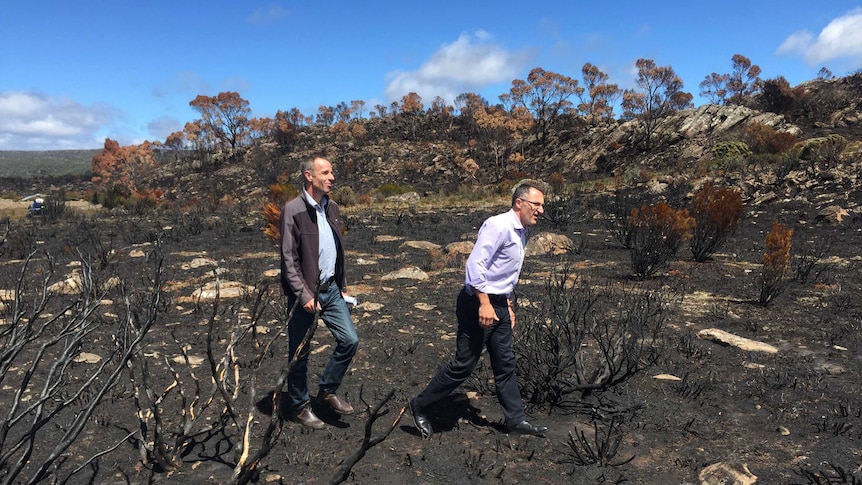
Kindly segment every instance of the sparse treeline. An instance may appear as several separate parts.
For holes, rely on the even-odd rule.
[[[120,147],[114,140],[106,139],[104,152],[92,160],[93,178],[101,191],[125,197],[152,198],[158,190],[137,180],[146,178],[158,164],[159,156],[182,158],[190,164],[202,168],[235,158],[237,151],[253,145],[257,139],[275,143],[282,155],[295,149],[301,134],[312,129],[325,131],[335,145],[362,143],[374,135],[374,121],[395,120],[405,127],[403,137],[411,141],[426,140],[431,132],[444,132],[447,137],[462,140],[470,149],[470,160],[498,182],[507,178],[507,172],[517,171],[525,159],[525,145],[528,139],[533,146],[532,157],[541,160],[547,155],[548,134],[553,130],[638,120],[637,149],[644,151],[652,148],[654,130],[659,120],[679,110],[692,107],[693,94],[685,91],[683,82],[670,66],[659,66],[651,59],[638,59],[635,89],[622,89],[595,65],[586,62],[581,71],[581,81],[564,74],[533,68],[525,79],[514,79],[508,92],[498,95],[498,103],[492,103],[476,93],[462,93],[450,104],[438,96],[429,103],[413,91],[388,105],[378,104],[371,106],[360,100],[319,107],[316,113],[303,113],[297,108],[276,112],[274,117],[252,118],[249,103],[236,92],[223,92],[213,96],[199,95],[188,104],[201,115],[162,141],[149,141],[136,146]],[[731,73],[710,73],[700,85],[701,95],[718,104],[743,104],[764,90],[770,90],[770,108],[788,105],[787,97],[794,95],[783,78],[767,81],[760,79],[760,68],[743,55],[733,55]],[[434,129],[426,129],[433,120]]]

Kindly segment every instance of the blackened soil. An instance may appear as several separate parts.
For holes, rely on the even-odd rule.
[[[328,425],[314,432],[288,421],[258,471],[260,483],[317,483],[330,481],[362,444],[370,409],[393,389],[394,395],[370,430],[371,439],[395,429],[351,467],[347,483],[700,483],[699,475],[715,463],[748,470],[762,483],[816,483],[820,477],[859,476],[862,400],[859,395],[862,264],[858,250],[862,237],[859,220],[836,224],[800,220],[794,208],[775,205],[747,213],[739,230],[712,260],[697,264],[684,248],[669,266],[644,283],[631,279],[629,252],[617,245],[598,219],[560,228],[543,221],[535,230],[565,233],[578,249],[567,254],[530,257],[525,265],[519,291],[540,299],[547,277],[568,262],[583,281],[631,289],[647,289],[672,295],[665,316],[662,353],[657,363],[609,390],[573,398],[575,404],[564,410],[540,404],[529,408],[531,419],[550,428],[545,438],[506,435],[486,364],[446,402],[431,410],[436,434],[422,441],[402,407],[450,357],[454,347],[454,302],[463,278],[461,259],[405,242],[426,241],[440,245],[473,238],[483,219],[504,207],[389,214],[348,207],[346,211],[350,292],[361,301],[353,313],[362,344],[340,392],[359,412],[344,419],[321,412]],[[193,358],[206,358],[208,320],[215,318],[212,344],[222,354],[239,323],[251,321],[256,312],[252,295],[222,299],[214,314],[212,300],[193,298],[194,292],[215,279],[237,282],[264,291],[258,324],[260,342],[272,342],[259,369],[246,365],[239,369],[241,413],[253,413],[255,440],[270,417],[266,397],[274,389],[285,359],[284,311],[277,287],[278,250],[255,226],[210,219],[191,231],[180,221],[166,231],[163,223],[114,221],[109,227],[92,226],[114,250],[105,267],[127,281],[132,303],[142,301],[157,254],[164,255],[164,293],[156,324],[143,345],[148,361],[151,387],[160,393],[174,380],[168,362],[176,369],[190,405],[197,377],[203,399],[212,393],[209,367]],[[57,475],[62,476],[100,450],[122,444],[69,481],[80,484],[95,474],[95,483],[228,482],[239,444],[235,426],[222,433],[203,434],[167,471],[142,462],[135,442],[122,439],[140,427],[134,404],[134,385],[124,375],[97,408]],[[807,277],[792,281],[770,306],[756,305],[765,236],[776,218],[794,228],[794,255],[822,253]],[[82,351],[108,358],[124,312],[122,298],[114,292],[99,310],[105,328],[83,344]],[[55,281],[73,269],[64,265],[79,258],[66,233],[41,228],[44,244],[57,259]],[[698,338],[699,330],[716,328],[776,347],[776,353],[748,351]],[[312,341],[310,389],[326,361],[334,341],[321,327]],[[160,405],[167,429],[178,429],[184,405],[174,389]],[[222,406],[200,407],[193,429],[202,430],[217,418]],[[3,289],[10,288],[23,263],[3,259]],[[386,279],[392,271],[413,266],[427,273],[428,279]],[[4,378],[3,403],[9,403],[22,375],[12,372]],[[263,348],[246,339],[235,350],[244,363]],[[93,256],[101,250],[80,233],[76,244]],[[73,367],[74,381],[92,372],[92,363]],[[50,440],[60,436],[64,422],[39,435]],[[44,259],[32,262],[31,268],[44,268]],[[178,360],[183,348],[191,364]],[[662,373],[680,380],[656,379]]]

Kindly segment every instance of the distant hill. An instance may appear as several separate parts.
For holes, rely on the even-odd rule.
[[[87,173],[91,170],[91,163],[93,156],[101,151],[101,149],[93,149],[89,150],[62,150],[40,151],[0,151],[0,177],[14,177],[21,178],[44,177],[72,175],[79,175]]]

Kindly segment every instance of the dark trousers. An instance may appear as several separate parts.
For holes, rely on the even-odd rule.
[[[470,376],[479,360],[483,347],[487,348],[491,366],[493,371],[498,400],[501,406],[507,425],[515,425],[525,420],[524,408],[515,374],[515,357],[512,347],[513,334],[507,302],[504,297],[492,297],[491,302],[499,321],[487,329],[480,328],[478,312],[479,304],[477,297],[467,294],[463,288],[457,298],[456,312],[458,323],[456,352],[452,360],[444,367],[440,369],[425,389],[413,399],[413,406],[421,411],[445,398]]]

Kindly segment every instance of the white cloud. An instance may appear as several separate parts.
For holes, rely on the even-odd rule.
[[[99,140],[95,133],[116,118],[116,112],[103,106],[85,106],[73,100],[62,98],[53,98],[37,93],[17,91],[10,92],[0,92],[0,150],[40,150],[90,148],[101,146],[104,140]]]
[[[483,87],[502,82],[510,82],[522,71],[528,59],[525,53],[512,53],[492,41],[490,34],[480,30],[471,36],[463,33],[454,43],[444,45],[437,51],[417,71],[396,71],[389,73],[386,94],[390,100],[397,100],[411,92],[418,93],[426,104],[438,96],[452,103],[456,96],[463,93],[480,91]]]
[[[782,42],[777,51],[780,54],[795,54],[802,55],[808,64],[815,66],[838,58],[850,58],[857,62],[862,61],[862,8],[857,8],[840,17],[833,20],[815,37],[812,33],[806,30],[797,31]]]
[[[164,141],[168,136],[175,132],[183,130],[184,123],[170,116],[164,116],[147,123],[147,132],[152,138],[152,140]]]
[[[279,6],[274,6],[267,8],[257,8],[246,19],[248,23],[261,25],[271,23],[281,18],[289,16],[289,12],[285,9]]]

